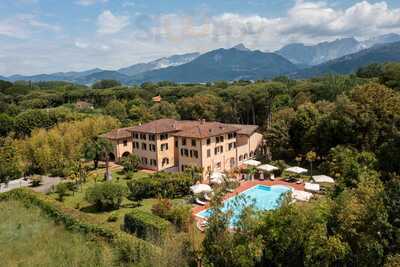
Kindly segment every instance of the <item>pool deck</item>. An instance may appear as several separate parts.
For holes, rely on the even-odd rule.
[[[230,193],[228,193],[223,197],[223,201],[236,195],[248,189],[257,185],[264,185],[269,186],[278,185],[282,185],[293,188],[296,190],[299,190],[304,191],[304,183],[300,184],[292,183],[284,182],[286,181],[279,179],[277,179],[273,181],[269,180],[263,180],[265,181],[260,180],[246,181],[241,183],[239,187],[236,188],[234,192]],[[205,206],[195,205],[192,209],[192,216],[196,219],[200,219],[195,215],[198,213],[204,210],[209,208],[209,204],[208,202]]]

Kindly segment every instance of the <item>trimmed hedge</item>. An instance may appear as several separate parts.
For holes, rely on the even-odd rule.
[[[193,183],[192,177],[184,173],[173,173],[159,172],[150,176],[136,179],[128,182],[128,187],[130,191],[130,198],[136,200],[148,198],[153,198],[159,196],[167,198],[176,198],[185,196],[190,193],[190,187]]]
[[[151,239],[155,241],[161,241],[165,235],[168,230],[171,229],[171,224],[166,220],[160,217],[144,211],[140,210],[133,210],[133,211],[125,215],[124,220],[124,228],[127,232],[132,233],[141,238],[146,239]]]
[[[49,217],[65,225],[66,229],[80,232],[86,234],[92,234],[112,244],[119,254],[120,260],[130,262],[141,263],[145,262],[152,257],[157,257],[160,253],[160,249],[150,243],[125,233],[118,233],[90,222],[90,216],[73,209],[66,208],[62,204],[47,196],[32,191],[28,189],[23,188],[21,189],[17,189],[4,193],[0,194],[0,201],[14,200],[21,201],[24,205],[29,206],[33,205],[39,208]]]

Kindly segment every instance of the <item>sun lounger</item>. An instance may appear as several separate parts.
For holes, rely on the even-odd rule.
[[[288,177],[290,178],[286,178],[285,181],[289,183],[293,183],[299,181],[297,179],[293,177]]]
[[[315,183],[316,184],[306,182],[305,185],[304,189],[307,191],[314,192],[318,192],[320,189],[320,185]]]
[[[293,190],[292,195],[293,198],[299,201],[309,201],[313,195],[311,195],[313,194],[308,192],[297,190]]]
[[[208,223],[207,221],[197,221],[196,225],[198,229],[202,232],[204,232],[206,227],[207,227]]]
[[[199,200],[201,199],[196,198],[195,200],[196,204],[203,206],[206,205],[206,202]]]
[[[208,221],[206,220],[204,220],[200,222],[200,226],[205,227],[208,225]]]

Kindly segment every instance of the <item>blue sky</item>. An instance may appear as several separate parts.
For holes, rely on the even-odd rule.
[[[108,69],[114,69],[170,55],[197,51],[202,52],[221,47],[229,47],[241,42],[250,48],[271,51],[291,42],[303,42],[309,44],[351,36],[361,39],[392,32],[400,33],[400,0],[377,1],[347,0],[317,1],[309,0],[139,0],[0,0],[0,75],[49,73],[61,71],[82,70],[97,67]]]

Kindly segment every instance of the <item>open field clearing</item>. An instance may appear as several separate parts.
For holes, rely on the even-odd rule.
[[[92,239],[88,236],[72,232],[66,230],[63,225],[59,225],[44,216],[38,208],[29,206],[29,210],[22,204],[16,201],[7,201],[5,202],[0,202],[0,266],[5,266],[9,267],[16,266],[113,266],[113,252],[104,242]]]

